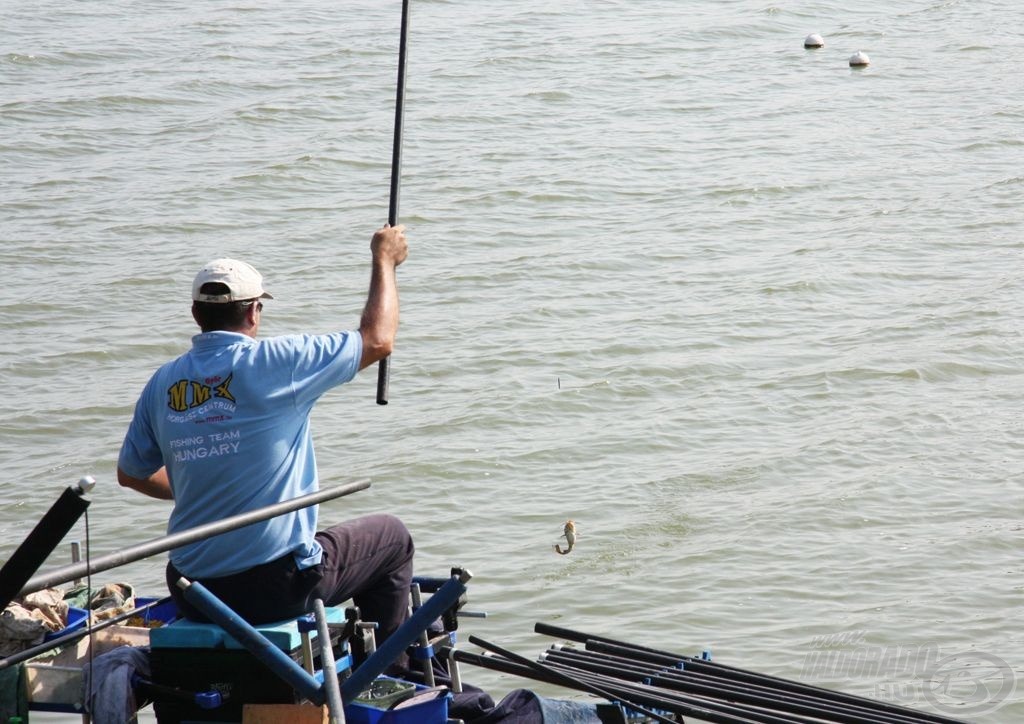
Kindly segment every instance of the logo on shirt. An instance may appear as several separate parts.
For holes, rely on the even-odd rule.
[[[234,403],[235,399],[229,390],[233,375],[229,375],[225,380],[210,380],[202,381],[182,379],[174,383],[168,390],[168,407],[177,412],[181,412],[204,405],[212,399],[223,399]]]

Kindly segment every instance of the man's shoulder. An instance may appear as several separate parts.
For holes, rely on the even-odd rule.
[[[325,375],[325,379],[335,384],[347,381],[357,372],[362,350],[361,335],[357,332],[346,331],[326,334],[300,334],[266,338],[262,345],[263,356],[271,363],[287,364],[294,379],[305,379],[311,376]]]
[[[264,338],[257,341],[257,346],[269,350],[295,350],[299,351],[312,349],[340,347],[352,341],[359,333],[351,331],[341,331],[332,333],[320,334],[303,333],[282,335]]]

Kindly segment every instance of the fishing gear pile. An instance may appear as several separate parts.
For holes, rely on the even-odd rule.
[[[537,622],[535,632],[582,644],[584,648],[560,643],[553,645],[534,662],[472,635],[468,640],[489,652],[485,655],[457,651],[454,658],[458,661],[595,695],[621,705],[631,717],[639,715],[647,721],[667,722],[696,721],[730,724],[829,724],[964,724],[959,720],[720,664],[707,657],[684,656]]]

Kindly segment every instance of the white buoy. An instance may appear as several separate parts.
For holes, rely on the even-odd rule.
[[[852,55],[849,60],[849,65],[852,67],[861,67],[869,65],[870,61],[867,55],[862,51],[858,51]]]
[[[824,41],[822,36],[816,33],[812,33],[805,38],[804,43],[804,48],[819,48],[824,47]]]

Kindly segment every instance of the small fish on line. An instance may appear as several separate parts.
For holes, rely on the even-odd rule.
[[[564,550],[561,547],[557,542],[554,547],[555,551],[561,555],[565,555],[571,552],[574,547],[576,539],[576,529],[574,521],[571,519],[564,524],[562,537],[566,538],[567,546]]]

